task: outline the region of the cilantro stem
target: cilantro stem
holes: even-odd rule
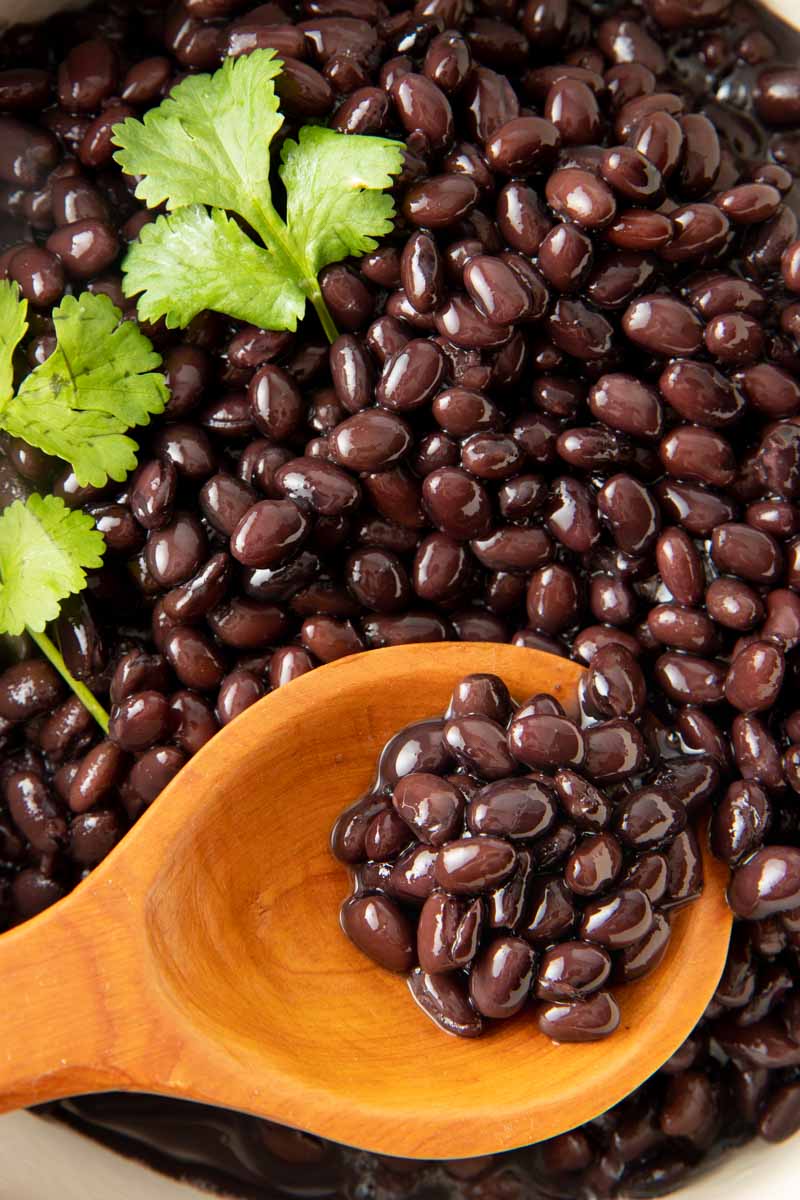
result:
[[[324,300],[320,289],[316,288],[314,292],[309,297],[316,311],[325,334],[331,344],[339,337],[338,331],[327,306]]]
[[[256,201],[256,212],[248,215],[248,219],[268,249],[290,265],[292,273],[303,291],[314,307],[326,336],[331,345],[340,335],[324,300],[316,278],[308,279],[308,269],[301,256],[297,253],[286,225],[269,201]]]
[[[75,694],[105,733],[109,731],[109,715],[86,685],[77,680],[69,671],[61,653],[45,632],[39,633],[29,628],[28,632],[38,647],[64,679]]]

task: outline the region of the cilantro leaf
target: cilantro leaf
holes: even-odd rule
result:
[[[13,353],[27,330],[27,301],[21,298],[16,284],[8,281],[0,281],[0,414],[2,407],[13,392]]]
[[[33,495],[25,502],[18,500],[5,509],[0,518],[0,631],[14,635],[20,634],[26,626],[39,634],[58,614],[60,604],[68,595],[82,591],[86,584],[85,568],[101,567],[105,541],[88,514],[68,508],[59,497]]]
[[[80,485],[103,486],[109,478],[121,481],[136,464],[136,443],[124,433],[130,426],[147,424],[151,415],[163,412],[168,394],[164,377],[155,371],[162,359],[132,321],[121,322],[121,314],[106,295],[85,292],[78,298],[68,295],[52,313],[58,345],[52,355],[25,378],[16,395],[0,411],[0,424],[7,432],[70,463]]]
[[[163,315],[171,327],[185,324],[200,310],[208,307],[271,329],[294,329],[310,299],[331,342],[338,335],[316,277],[325,264],[375,248],[378,239],[392,230],[393,200],[383,193],[402,166],[403,144],[380,138],[346,135],[320,127],[305,127],[284,147],[280,172],[287,191],[287,216],[285,222],[272,204],[270,181],[270,143],[282,124],[274,82],[282,64],[271,49],[262,49],[226,62],[213,76],[200,75],[184,80],[158,108],[114,127],[113,139],[120,148],[114,157],[127,173],[141,177],[135,194],[153,208],[165,203],[175,215],[145,227],[123,263],[126,295],[139,295],[138,308],[142,318]],[[262,241],[259,247],[226,214],[237,214]],[[198,244],[190,244],[190,231],[198,236]]]
[[[403,148],[400,143],[379,137],[343,134],[322,127],[306,126],[300,129],[298,143],[290,140],[284,142],[280,174],[287,191],[287,223],[291,240],[310,275],[316,276],[323,266],[351,255],[361,255],[375,248],[379,238],[391,232],[394,209],[392,198],[383,191],[392,184],[392,176],[401,170]]]
[[[237,224],[218,209],[207,210],[201,206],[189,206],[142,228],[140,239],[131,246],[124,263],[124,289],[127,296],[141,291],[138,307],[139,317],[152,322],[163,316],[169,328],[185,327],[200,310],[212,309],[263,328],[294,330],[305,309],[306,297],[275,261],[273,256],[250,239]]]
[[[114,127],[113,139],[120,148],[114,158],[128,174],[145,176],[137,185],[136,196],[152,208],[165,202],[170,211],[193,203],[235,211],[257,229],[263,205],[270,202],[270,143],[283,122],[273,81],[283,65],[272,50],[263,50],[236,58],[228,58],[218,72],[193,76],[181,82],[159,106],[147,112],[141,122],[133,117]]]

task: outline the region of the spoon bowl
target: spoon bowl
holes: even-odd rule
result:
[[[346,869],[329,854],[329,832],[338,813],[369,787],[378,754],[389,737],[405,724],[442,713],[455,682],[468,672],[498,673],[517,699],[548,690],[574,715],[582,667],[565,659],[504,644],[408,645],[355,655],[305,675],[251,707],[189,762],[121,844],[68,898],[0,939],[0,1002],[5,1015],[0,1057],[0,1111],[66,1095],[110,1089],[158,1093],[232,1107],[375,1152],[411,1158],[454,1158],[495,1153],[555,1135],[598,1115],[638,1086],[675,1051],[702,1015],[724,968],[732,920],[724,896],[727,870],[704,849],[705,889],[701,898],[674,918],[669,949],[657,972],[614,991],[623,1014],[619,1030],[604,1043],[556,1046],[526,1016],[502,1023],[477,1042],[445,1037],[415,1008],[404,981],[367,961],[339,930],[338,907],[348,891]]]

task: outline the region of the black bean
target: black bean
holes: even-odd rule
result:
[[[416,956],[410,926],[400,909],[387,897],[367,896],[362,898],[353,898],[342,905],[341,916],[342,928],[357,947],[380,965],[388,969],[401,972],[408,971],[414,964]]]
[[[605,1038],[619,1026],[620,1012],[615,1000],[608,992],[598,991],[587,999],[569,1003],[554,1003],[541,1007],[537,1021],[540,1030],[557,1043],[590,1042]]]
[[[576,941],[567,941],[548,949],[542,957],[538,970],[535,989],[537,998],[562,1003],[568,1003],[590,995],[603,987],[611,974],[612,960],[607,951],[601,947],[588,942]]]
[[[534,961],[534,952],[528,943],[519,937],[501,936],[493,940],[480,955],[470,974],[470,997],[473,1004],[483,1016],[495,1019],[505,1019],[513,1016],[522,1009],[527,999],[533,977]]]
[[[392,802],[397,813],[420,841],[438,848],[454,837],[461,825],[464,807],[463,795],[455,785],[437,776],[417,772],[404,776],[395,786]]]
[[[465,1037],[476,1037],[482,1032],[482,1022],[480,1017],[469,1004],[466,992],[461,983],[449,975],[431,975],[417,966],[408,977],[409,990],[422,1011],[446,1032]]]

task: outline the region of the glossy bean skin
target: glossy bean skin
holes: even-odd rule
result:
[[[512,755],[525,765],[531,767],[580,766],[585,756],[584,740],[580,730],[570,721],[563,717],[544,714],[516,718],[509,728],[508,742]]]
[[[399,972],[407,972],[415,963],[416,953],[409,925],[402,912],[389,898],[378,896],[368,896],[361,898],[353,898],[342,907],[341,920],[343,930],[359,949],[384,968]]]
[[[598,833],[584,838],[566,861],[564,872],[565,880],[569,889],[581,896],[591,896],[606,890],[613,884],[622,869],[623,857],[622,849],[616,838],[608,833]]]
[[[309,534],[309,521],[293,500],[264,500],[256,503],[245,512],[233,530],[230,543],[233,556],[244,565],[250,567],[269,567],[283,560],[301,545]]]
[[[68,802],[72,811],[80,814],[95,806],[108,792],[117,780],[124,762],[123,754],[119,747],[108,739],[100,742],[84,756],[70,785]]]
[[[576,912],[573,895],[560,878],[556,876],[539,876],[533,882],[530,889],[530,914],[521,931],[523,936],[535,945],[541,943],[547,944],[558,939],[562,935],[572,931],[576,918]]]
[[[410,442],[410,432],[405,422],[394,414],[373,409],[355,414],[333,430],[332,441],[333,460],[349,469],[359,471],[370,471],[387,467],[400,459],[408,449]]]
[[[737,915],[757,919],[796,908],[800,891],[800,854],[795,847],[774,846],[760,850],[744,862],[734,873],[729,889],[729,903]]]
[[[483,1016],[495,1019],[505,1019],[513,1016],[520,1011],[527,999],[533,977],[534,953],[529,944],[520,937],[499,937],[491,942],[476,963],[470,977],[470,998],[477,1009]]]
[[[714,851],[717,855],[730,863],[736,862],[758,847],[766,830],[770,812],[769,799],[764,789],[755,782],[742,780],[731,784],[713,816],[711,834]]]
[[[551,163],[561,142],[561,136],[557,127],[549,120],[536,117],[516,117],[496,130],[486,145],[486,152],[490,165],[501,172],[511,175],[526,174]]]
[[[599,991],[588,999],[575,1002],[550,1004],[542,1008],[538,1017],[538,1028],[557,1043],[579,1043],[596,1041],[606,1037],[618,1027],[620,1019],[619,1008],[610,993]]]
[[[480,714],[503,725],[507,721],[512,709],[512,703],[506,684],[497,676],[486,674],[477,674],[463,677],[455,687],[447,711],[447,716],[451,718],[463,715]]]
[[[618,808],[615,817],[615,828],[620,839],[626,846],[647,849],[657,848],[666,841],[671,841],[686,826],[686,808],[665,791],[654,787],[634,791]]]
[[[726,700],[742,712],[762,711],[770,707],[776,699],[783,680],[784,670],[784,658],[779,649],[771,642],[756,641],[741,651],[734,659],[729,669],[725,684]]]
[[[641,978],[657,969],[663,959],[668,947],[671,931],[667,918],[661,912],[654,913],[654,923],[652,929],[638,942],[624,949],[618,962],[616,975],[620,982],[631,982]]]
[[[463,815],[464,801],[459,789],[447,781],[436,776],[423,773],[412,773],[401,779],[394,790],[392,801],[395,811],[421,842],[438,848],[453,837],[460,827]]]
[[[440,850],[434,870],[435,878],[442,888],[457,895],[470,895],[486,891],[507,879],[513,871],[516,860],[514,849],[509,843],[497,838],[483,835],[449,842]]]
[[[596,942],[609,949],[619,949],[634,944],[649,932],[653,922],[652,908],[647,895],[637,889],[624,889],[608,899],[592,901],[586,906],[581,924],[581,936],[590,942]]]
[[[431,975],[417,967],[409,976],[408,985],[412,996],[423,1011],[446,1032],[465,1037],[476,1037],[483,1031],[481,1018],[470,1005],[465,991],[459,983],[445,975]]]
[[[536,994],[539,999],[563,1003],[569,1003],[588,996],[601,989],[610,976],[612,967],[611,957],[605,949],[588,942],[568,941],[545,952],[539,965],[536,983]]]
[[[633,723],[623,718],[614,718],[590,727],[584,733],[585,756],[584,769],[595,782],[616,780],[634,774],[644,766],[648,759],[647,749],[639,731]]]
[[[536,837],[548,830],[555,821],[555,809],[552,796],[546,788],[534,780],[526,781],[524,777],[518,780],[505,780],[490,784],[479,791],[469,802],[467,818],[470,829],[475,834],[485,834],[510,838],[526,838]]]
[[[437,975],[462,969],[471,963],[476,954],[483,916],[482,900],[460,901],[444,892],[435,891],[425,901],[421,909],[417,931],[417,954],[421,968],[428,973]]]
[[[701,346],[702,326],[691,310],[670,298],[652,295],[640,298],[629,307],[623,318],[623,328],[628,337],[643,348],[656,354],[671,355],[691,355],[697,352]]]
[[[34,849],[43,853],[57,853],[67,840],[67,825],[43,780],[34,771],[17,771],[11,773],[5,781],[5,800],[11,820],[20,832],[30,843]]]

